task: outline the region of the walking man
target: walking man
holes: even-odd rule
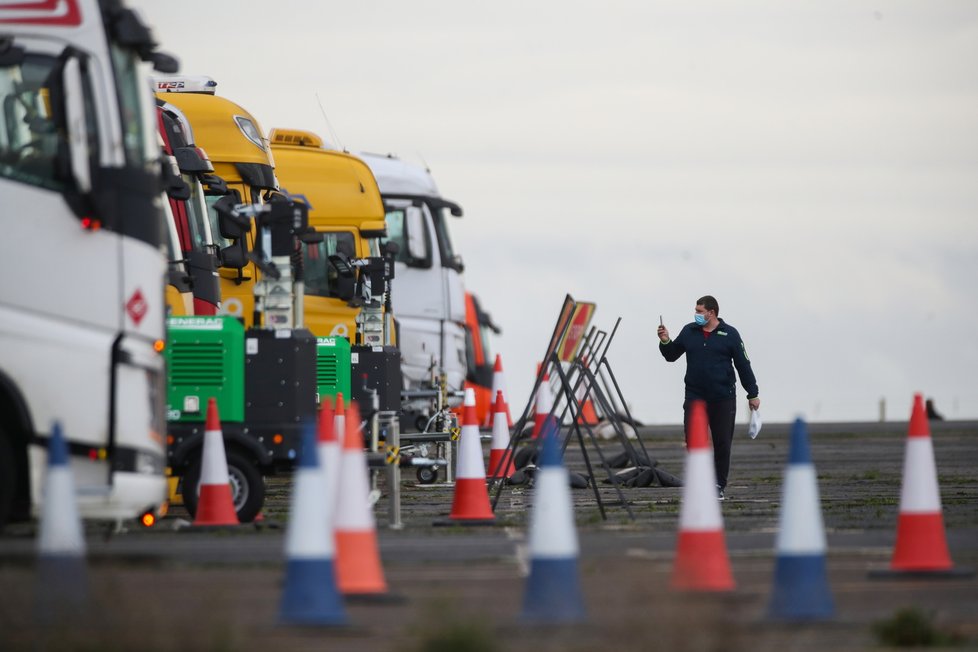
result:
[[[690,415],[693,401],[702,399],[706,404],[706,409],[713,445],[718,494],[720,500],[724,500],[724,491],[727,483],[736,413],[736,383],[734,367],[747,394],[750,410],[757,410],[760,404],[758,386],[742,339],[738,331],[718,317],[719,307],[715,298],[708,295],[696,300],[694,322],[684,326],[676,339],[672,340],[666,327],[660,324],[657,333],[660,340],[659,349],[663,357],[669,362],[677,361],[685,352],[687,363],[685,382],[684,427],[688,444]]]

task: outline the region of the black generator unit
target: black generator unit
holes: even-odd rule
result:
[[[361,411],[369,411],[371,404],[370,389],[377,392],[380,411],[388,411],[399,412],[401,408],[401,396],[402,382],[400,352],[395,346],[372,346],[356,345],[351,347],[351,391],[354,399],[361,404]]]
[[[252,329],[245,333],[245,422],[252,428],[273,424],[279,428],[298,427],[307,420],[315,421],[317,413],[316,397],[317,377],[317,339],[308,329],[274,330]]]

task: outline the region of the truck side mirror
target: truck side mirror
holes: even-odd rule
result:
[[[247,242],[244,237],[250,229],[251,222],[250,218],[237,215],[233,211],[240,202],[240,195],[237,190],[233,190],[213,203],[212,207],[218,216],[219,233],[222,237],[233,242],[227,247],[221,248],[219,252],[219,258],[222,267],[241,270],[248,264]]]
[[[353,307],[355,294],[356,292],[356,282],[355,278],[349,278],[341,276],[336,279],[336,297],[346,302]]]
[[[180,175],[179,169],[175,157],[164,155],[162,161],[162,169],[164,181],[164,188],[169,198],[180,201],[185,201],[190,199],[191,195],[191,191],[190,187],[183,179]]]
[[[423,214],[421,208],[416,206],[408,206],[405,212],[405,232],[409,257],[420,262],[429,260],[428,242],[427,231]]]
[[[348,258],[343,252],[338,252],[328,256],[328,260],[336,270],[340,278],[355,278],[355,271]]]
[[[64,92],[65,116],[69,146],[69,159],[71,174],[80,193],[89,193],[92,188],[89,142],[85,104],[86,95],[79,61],[77,57],[71,57],[65,62],[62,74],[62,81]]]
[[[180,171],[190,173],[210,173],[214,172],[212,163],[201,155],[199,150],[195,147],[186,146],[174,148],[174,154]]]
[[[24,48],[13,45],[12,39],[4,37],[0,39],[0,67],[4,67],[19,66],[24,60],[26,52]]]
[[[452,216],[457,217],[462,217],[464,213],[460,205],[456,204],[456,203],[445,200],[444,204],[449,210]]]
[[[225,180],[215,174],[205,173],[198,176],[204,189],[205,195],[214,196],[220,196],[227,195],[229,191]]]
[[[313,244],[317,244],[323,242],[325,238],[325,233],[317,231],[312,227],[306,227],[298,236],[300,241],[306,245]]]
[[[231,240],[240,240],[250,229],[250,218],[238,216],[234,214],[234,209],[240,201],[240,197],[237,192],[233,192],[222,197],[213,204],[213,209],[217,212],[220,235],[224,238]]]
[[[241,270],[247,265],[247,259],[243,240],[240,240],[227,247],[221,248],[219,253],[220,263],[222,267]]]
[[[177,59],[171,55],[162,52],[154,51],[150,56],[154,71],[166,74],[175,74],[179,72],[179,63]]]

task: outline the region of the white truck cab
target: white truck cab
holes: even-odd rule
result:
[[[166,495],[163,397],[165,386],[163,357],[166,225],[161,200],[162,177],[153,106],[142,62],[152,62],[159,71],[176,72],[176,61],[158,52],[147,26],[118,0],[64,0],[60,2],[0,2],[0,195],[3,199],[0,218],[0,357],[0,522],[23,519],[40,510],[48,442],[57,425],[67,441],[80,512],[83,518],[117,520],[159,511]]]
[[[450,236],[449,219],[463,216],[460,206],[441,197],[433,178],[428,170],[390,155],[359,153],[359,157],[369,165],[377,181],[385,205],[388,239],[398,244],[395,265],[395,277],[392,283],[392,307],[398,323],[398,341],[402,356],[402,373],[406,389],[428,386],[433,373],[446,373],[449,391],[462,390],[466,375],[465,322],[465,297],[462,260],[455,252]]]

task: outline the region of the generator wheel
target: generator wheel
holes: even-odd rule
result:
[[[263,507],[265,492],[264,480],[256,464],[240,453],[232,451],[227,456],[228,474],[232,492],[232,498],[239,522],[245,523],[253,521]],[[193,518],[196,514],[198,500],[201,465],[199,457],[188,466],[183,478],[183,498],[185,507]]]
[[[419,483],[424,484],[432,484],[437,481],[438,473],[436,468],[432,467],[419,467],[416,474]]]

